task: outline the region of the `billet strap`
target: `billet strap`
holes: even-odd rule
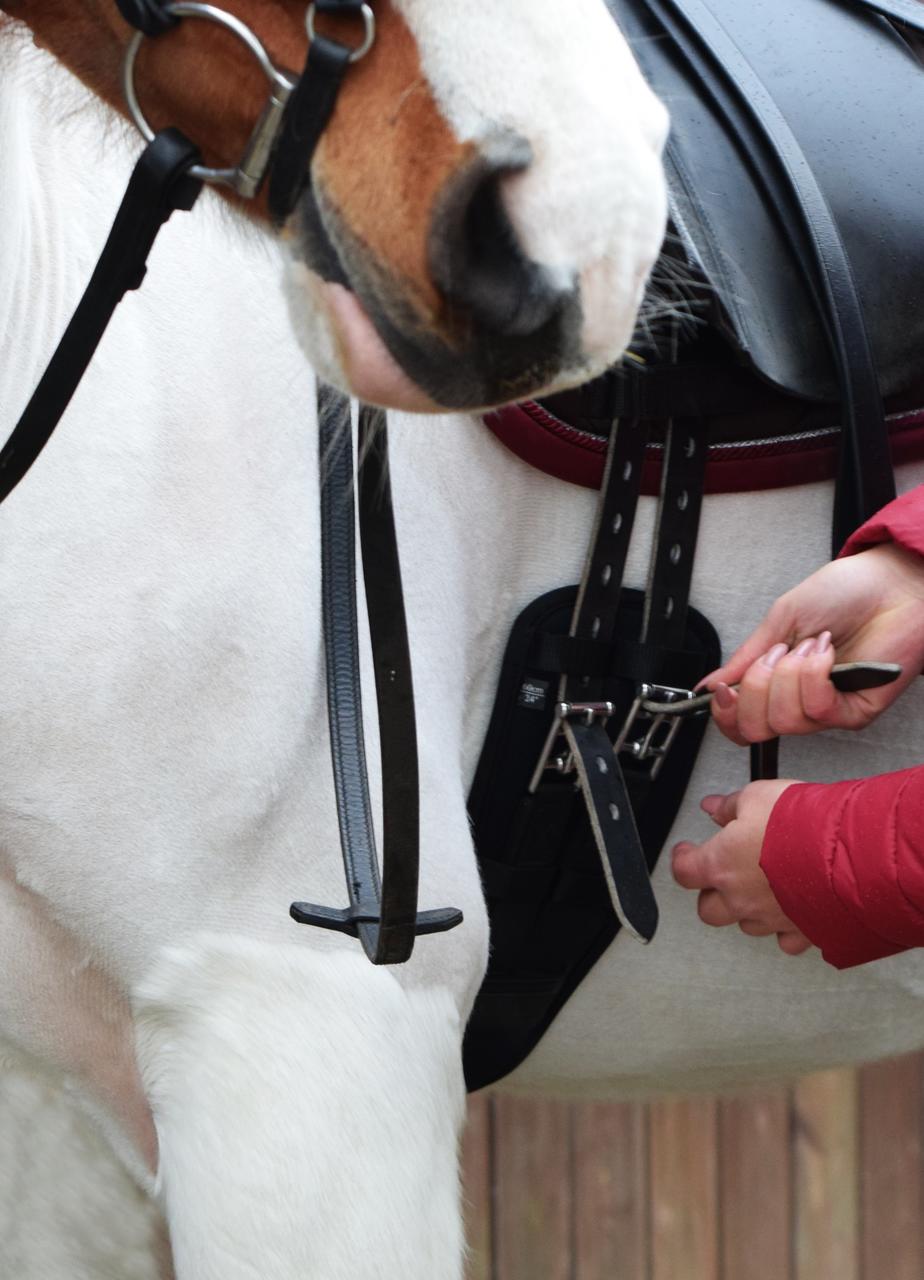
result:
[[[832,538],[835,554],[852,531],[895,496],[894,481],[882,400],[861,304],[843,243],[819,184],[799,144],[766,86],[713,12],[707,0],[646,0],[649,9],[669,34],[698,79],[704,93],[724,117],[732,133],[763,180],[786,235],[812,289],[837,373],[844,413]]]
[[[0,453],[0,503],[8,497],[36,461],[65,412],[93,356],[124,293],[140,288],[146,272],[147,260],[159,231],[175,210],[191,211],[203,185],[187,171],[202,160],[195,146],[179,132],[169,128],[157,134],[138,160],[102,253],[87,288],[45,372],[17,424]]]
[[[410,958],[417,935],[448,931],[462,922],[462,913],[452,908],[417,913],[419,861],[419,792],[415,711],[409,647],[389,477],[385,414],[365,406],[360,409],[359,456],[359,517],[366,597],[376,682],[383,791],[383,869],[380,875],[371,807],[362,714],[359,637],[356,583],[353,449],[349,399],[326,388],[318,408],[322,507],[322,605],[332,763],[349,905],[345,910],[298,902],[289,909],[294,920],[359,938],[368,957],[375,964],[400,964]]]
[[[649,423],[630,416],[614,422],[608,445],[604,474],[587,557],[570,630],[570,639],[608,646],[615,640],[625,569],[639,499]],[[604,679],[573,673],[563,675],[559,692],[559,702],[600,702],[604,693]]]
[[[635,824],[622,767],[604,727],[591,715],[581,724],[583,713],[577,710],[574,719],[565,713],[560,727],[571,750],[584,803],[614,909],[621,923],[638,939],[647,942],[654,938],[659,910],[651,888],[646,856]],[[595,522],[570,629],[571,641],[610,644],[615,638],[625,570],[640,490],[648,424],[635,417],[614,422],[609,441],[604,477],[597,506]],[[561,675],[558,704],[563,708],[601,702],[604,690],[603,679],[574,672]]]
[[[652,940],[657,930],[659,911],[652,887],[649,870],[619,758],[605,729],[600,723],[587,724],[565,718],[562,723],[564,736],[573,755],[589,821],[614,910],[622,925],[637,939],[646,943]]]
[[[674,419],[669,422],[666,434],[656,538],[652,556],[641,640],[651,655],[653,668],[656,655],[667,650],[681,648],[686,630],[690,594],[705,482],[708,442],[702,423],[694,419]]]
[[[607,734],[606,676],[597,669],[582,673],[577,663],[562,675],[559,688],[561,730],[569,747],[615,911],[622,924],[643,941],[652,939],[659,918],[645,854],[634,820],[622,764]],[[686,629],[690,589],[702,500],[707,450],[701,427],[693,418],[667,422],[662,485],[640,639],[645,675],[640,683],[654,682],[664,653],[681,648]],[[650,423],[634,416],[614,422],[608,445],[606,465],[591,542],[571,624],[569,642],[575,653],[599,651],[617,643],[620,598],[641,485],[642,471]],[[603,710],[597,714],[580,709],[594,705]],[[611,390],[621,390],[614,380]]]

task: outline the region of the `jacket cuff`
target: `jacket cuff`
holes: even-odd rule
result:
[[[866,926],[839,898],[832,883],[831,855],[820,835],[828,828],[834,813],[842,811],[858,782],[851,781],[837,784],[794,784],[785,790],[773,808],[763,842],[760,864],[782,909],[795,926],[814,944],[820,948],[826,961],[840,970],[901,953],[906,948],[883,938]]]
[[[840,553],[838,558],[858,553],[885,542],[895,542],[911,551],[924,556],[924,485],[919,485],[887,505],[850,536]]]

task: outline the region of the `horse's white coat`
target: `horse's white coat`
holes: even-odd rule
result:
[[[485,926],[464,808],[509,621],[530,598],[579,574],[594,498],[527,470],[469,417],[394,419],[394,472],[423,742],[423,906],[462,906],[466,928],[422,943],[409,967],[383,975],[358,958],[355,946],[294,926],[285,913],[293,897],[340,904],[343,892],[328,766],[318,621],[318,547],[312,375],[299,359],[279,290],[276,253],[207,204],[165,231],[143,293],[127,300],[52,446],[0,513],[0,845],[0,1033],[17,1063],[0,1095],[1,1121],[28,1143],[36,1092],[21,1086],[23,1054],[57,1096],[48,1118],[90,1164],[64,1218],[78,1219],[80,1197],[123,1196],[83,1273],[147,1280],[150,1223],[131,1184],[63,1103],[106,1115],[114,1150],[138,1141],[152,1104],[162,1147],[158,1194],[171,1219],[179,1280],[398,1280],[460,1274],[453,1140],[460,1117],[459,1032],[485,963]],[[918,954],[840,976],[813,959],[786,960],[768,943],[702,929],[691,898],[670,887],[666,861],[657,872],[664,918],[659,940],[647,951],[621,938],[513,1084],[616,1092],[715,1086],[897,1051],[924,1042],[924,967]],[[0,405],[15,421],[88,274],[121,192],[134,148],[46,62],[0,46],[0,227]],[[707,501],[694,598],[734,645],[775,595],[825,558],[829,496],[822,487]],[[924,756],[924,726],[918,692],[863,738],[840,735],[787,748],[787,766],[809,777],[900,767]],[[694,797],[743,779],[741,755],[711,739],[677,830],[688,836],[704,829]],[[0,1272],[25,1280],[61,1280],[82,1274],[72,1257],[52,1249],[18,1255],[0,1232]],[[630,575],[640,582],[653,508],[645,502]],[[44,1230],[41,1195],[20,1193],[5,1187]],[[139,1153],[124,1161],[144,1179]]]
[[[597,0],[572,0],[565,6],[528,0],[508,0],[492,7],[489,22],[471,4],[439,5],[430,0],[396,0],[417,40],[424,72],[448,121],[459,138],[486,144],[500,131],[511,131],[529,143],[534,160],[526,171],[503,181],[504,203],[527,256],[547,267],[566,286],[578,278],[582,285],[584,364],[562,372],[563,384],[595,377],[611,364],[629,342],[648,274],[663,240],[667,199],[660,159],[668,128],[667,111],[648,87],[606,7]]]
[[[501,197],[522,250],[564,291],[579,283],[582,318],[580,351],[572,364],[563,363],[547,390],[573,386],[597,376],[618,358],[631,336],[647,279],[663,240],[667,209],[661,154],[667,134],[668,114],[646,84],[613,20],[600,0],[570,0],[565,7],[547,0],[506,0],[484,12],[470,4],[442,4],[427,0],[393,0],[414,34],[426,79],[449,126],[461,141],[474,143],[484,155],[508,154],[511,133],[527,144],[532,160],[526,170],[500,179]],[[294,259],[288,275],[293,321],[311,363],[324,377],[341,385],[348,383],[345,354],[361,332],[367,365],[377,368],[383,390],[356,392],[392,404],[414,405],[367,319],[342,327],[317,276]]]
[[[374,971],[351,942],[298,927],[287,916],[294,897],[340,905],[345,896],[330,779],[319,636],[318,519],[314,380],[291,335],[277,251],[209,201],[164,231],[145,290],[126,301],[49,450],[0,513],[0,594],[9,602],[0,631],[0,889],[0,1043],[35,1062],[84,1113],[105,1113],[110,1140],[138,1180],[151,1177],[125,1147],[145,1135],[150,1097],[163,1151],[157,1190],[177,1242],[178,1280],[238,1280],[271,1273],[273,1280],[459,1277],[461,1257],[455,1142],[463,1110],[459,1033],[485,959],[486,931],[460,787],[458,734],[446,734],[446,754],[424,768],[424,828],[433,849],[423,876],[422,903],[463,907],[469,926],[446,941],[424,940],[414,963],[396,972]],[[0,52],[0,151],[11,168],[0,192],[0,402],[15,422],[87,278],[122,192],[137,146],[55,68],[16,41]],[[17,1240],[0,1239],[0,1272],[25,1280],[128,1275],[150,1227],[109,1156],[100,1178],[110,1188],[123,1181],[127,1207],[95,1258],[54,1272],[41,1250],[18,1267]],[[34,1112],[15,1089],[0,1095],[5,1124],[28,1144]],[[435,739],[445,708],[441,679],[421,686],[425,733]],[[79,1216],[80,1184],[70,1186],[67,1218]],[[355,1184],[355,1213],[342,1208],[346,1184]]]

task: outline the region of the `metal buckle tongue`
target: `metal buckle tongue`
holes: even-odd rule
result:
[[[614,752],[627,754],[636,764],[650,763],[649,777],[653,780],[658,776],[684,720],[692,715],[709,713],[710,697],[696,697],[693,691],[666,686],[643,683],[640,687],[626,720],[614,743]]]
[[[626,754],[636,765],[651,762],[649,778],[656,779],[685,718],[709,713],[711,694],[697,695],[686,689],[643,683],[613,744],[614,755]],[[563,723],[575,720],[588,726],[598,724],[604,729],[617,710],[612,702],[582,703],[560,702],[556,708],[556,719],[551,728],[529,787],[533,794],[548,771],[568,776],[576,771],[574,752],[561,740],[564,735]]]

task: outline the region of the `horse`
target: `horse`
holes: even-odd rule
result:
[[[486,14],[431,0],[377,4],[377,44],[351,72],[312,166],[312,192],[274,236],[263,196],[245,210],[209,202],[164,232],[143,291],[118,314],[53,443],[0,512],[3,672],[0,766],[3,1108],[20,1156],[0,1253],[11,1274],[212,1277],[460,1277],[463,1263],[456,1149],[463,1113],[460,1038],[485,968],[490,939],[465,807],[510,622],[529,599],[579,577],[595,499],[525,466],[483,428],[480,408],[581,383],[613,364],[630,340],[667,217],[660,157],[668,121],[602,4],[581,0],[562,12],[547,0],[512,0]],[[422,742],[422,905],[461,907],[464,926],[418,942],[412,961],[396,970],[371,967],[349,939],[297,927],[285,912],[294,895],[335,902],[344,894],[324,716],[314,375],[391,409],[392,470]],[[762,940],[707,936],[663,865],[656,873],[663,925],[648,949],[621,935],[507,1086],[615,1096],[722,1088],[919,1047],[924,971],[912,956],[839,977],[812,957],[792,963]],[[6,4],[0,52],[2,391],[11,424],[28,398],[98,252],[138,145],[120,119],[119,65],[131,32],[107,2]],[[693,595],[734,646],[778,593],[826,557],[828,484],[706,498]],[[211,26],[185,19],[138,58],[138,89],[153,123],[182,127],[215,164],[238,156],[264,99],[258,68]],[[786,769],[811,778],[884,770],[920,758],[922,733],[914,694],[868,735],[793,746]],[[304,4],[236,0],[229,8],[259,34],[277,65],[298,68],[305,59]],[[736,749],[710,735],[675,830],[696,832],[695,797],[742,776]],[[641,579],[655,504],[642,500],[629,575]],[[924,479],[922,464],[899,468],[902,488]],[[355,40],[349,18],[329,30]]]

